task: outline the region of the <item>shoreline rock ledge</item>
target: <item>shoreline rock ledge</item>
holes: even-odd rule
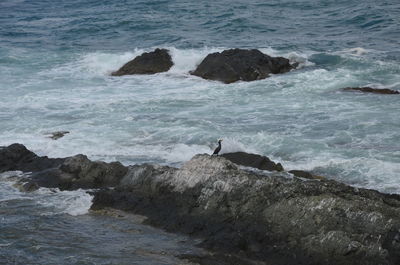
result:
[[[286,173],[277,171],[263,174],[242,169],[237,165],[221,156],[197,155],[180,168],[148,164],[128,166],[112,163],[94,162],[81,155],[57,160],[37,156],[21,145],[14,144],[8,147],[0,148],[0,172],[11,170],[32,170],[32,175],[23,181],[41,186],[53,186],[60,182],[65,189],[104,187],[91,192],[94,196],[92,210],[99,210],[110,207],[146,216],[148,224],[164,228],[169,231],[185,233],[202,240],[201,246],[212,251],[209,257],[182,257],[203,264],[265,264],[286,265],[290,264],[371,265],[400,265],[400,196],[380,193],[376,191],[352,187],[332,180],[305,180],[301,178],[291,177]],[[75,183],[69,186],[66,182]]]
[[[267,78],[271,74],[279,74],[288,72],[296,67],[296,64],[291,65],[288,59],[281,57],[272,57],[267,55],[256,49],[249,50],[236,48],[236,49],[225,50],[220,53],[218,52],[210,54],[199,64],[195,70],[190,72],[190,74],[201,77],[205,79],[220,81],[229,84],[240,80],[245,81],[253,81]]]

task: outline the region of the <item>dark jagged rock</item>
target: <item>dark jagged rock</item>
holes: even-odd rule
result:
[[[0,147],[0,172],[11,171],[18,170],[26,172],[31,172],[40,171],[59,166],[64,160],[59,158],[55,159],[49,158],[46,156],[40,157],[35,154],[27,149],[24,145],[20,144],[13,144],[7,147]]]
[[[297,177],[309,179],[324,179],[324,177],[318,175],[314,175],[309,172],[301,170],[292,170],[288,171],[288,172],[296,176]]]
[[[255,49],[248,50],[242,49],[229,49],[231,50],[226,50],[220,53],[218,52],[210,54],[197,66],[196,70],[192,71],[191,74],[197,76],[207,79],[221,81],[225,83],[232,83],[240,80],[247,81],[257,80],[266,78],[271,74],[276,74],[288,72],[296,66],[290,64],[288,59],[281,57],[271,57]]]
[[[66,158],[64,162],[57,168],[42,171],[35,173],[31,176],[30,181],[44,187],[53,188],[57,187],[63,190],[69,190],[81,188],[92,188],[111,187],[116,186],[127,172],[128,169],[119,162],[113,162],[109,163],[98,161],[92,161],[82,154]]]
[[[394,265],[400,263],[400,196],[383,194],[370,190],[353,188],[330,180],[318,180],[302,181],[301,179],[259,175],[239,169],[236,165],[222,157],[213,157],[206,155],[198,155],[179,169],[147,165],[131,167],[119,186],[115,190],[101,191],[95,194],[93,209],[112,207],[147,216],[150,224],[162,227],[171,231],[178,231],[203,238],[203,246],[235,255],[244,256],[261,264],[389,264]],[[237,264],[251,264],[245,262]]]
[[[380,89],[368,87],[345,87],[347,88],[343,88],[343,90],[348,91],[358,91],[371,93],[384,94],[400,94],[400,92],[396,90],[386,89]]]
[[[164,49],[157,49],[152,52],[144,53],[142,55],[138,56],[131,61],[122,66],[119,70],[112,73],[113,76],[117,76],[139,74],[153,74],[167,71],[171,68],[173,64],[172,59],[168,52],[168,50]]]
[[[121,181],[122,177],[126,174],[128,169],[119,162],[113,162],[109,163],[98,161],[93,161],[89,160],[86,156],[82,155],[77,155],[72,157],[67,158],[64,162],[60,167],[60,169],[64,174],[68,174],[71,178],[73,183],[72,184],[73,187],[90,188],[107,187],[111,187],[117,185]]]
[[[283,167],[280,163],[276,163],[272,161],[267,157],[255,154],[253,154],[242,152],[235,152],[233,153],[227,153],[220,155],[223,157],[227,159],[236,164],[244,166],[256,168],[261,170],[278,171],[284,171]]]
[[[181,232],[204,239],[201,245],[212,250],[216,254],[200,258],[190,257],[194,261],[219,264],[286,264],[373,265],[377,264],[394,265],[400,264],[400,195],[383,194],[372,190],[355,188],[330,180],[303,180],[299,178],[287,178],[285,174],[260,175],[254,172],[243,170],[222,156],[197,155],[180,168],[152,165],[137,165],[126,168],[119,164],[89,161],[83,154],[65,159],[61,166],[33,174],[32,178],[37,185],[58,185],[62,188],[97,187],[116,186],[112,189],[106,188],[94,191],[93,211],[109,207],[147,216],[146,222],[169,230]],[[19,157],[37,157],[19,145],[0,149],[0,156],[15,161],[14,170],[21,170],[17,166],[27,164]],[[33,185],[25,186],[28,190],[37,188]]]
[[[44,187],[66,189],[88,188],[111,187],[119,184],[123,176],[126,175],[128,169],[119,162],[106,163],[99,161],[90,161],[85,155],[78,155],[71,157],[60,159],[61,158],[54,159],[46,157],[40,157],[30,151],[24,146],[20,144],[14,144],[0,149],[0,172],[19,170],[25,172],[32,172],[31,176],[27,179],[28,183],[22,189],[28,188],[29,191],[35,184]]]

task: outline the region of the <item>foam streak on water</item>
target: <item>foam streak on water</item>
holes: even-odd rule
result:
[[[57,189],[41,188],[35,191],[27,193],[28,192],[20,192],[16,185],[22,177],[28,177],[30,176],[18,171],[11,171],[0,174],[0,202],[6,203],[10,201],[20,201],[27,205],[35,205],[33,210],[38,212],[36,214],[46,215],[68,214],[74,216],[87,214],[92,204],[93,196],[88,194],[87,191],[79,189],[74,191],[61,191]]]

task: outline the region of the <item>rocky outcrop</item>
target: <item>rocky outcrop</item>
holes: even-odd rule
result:
[[[284,171],[283,167],[280,163],[276,163],[272,161],[267,157],[255,154],[253,154],[242,152],[236,152],[232,153],[227,153],[220,155],[223,157],[227,159],[236,164],[248,167],[251,167],[256,168],[261,170],[276,171]]]
[[[128,169],[119,162],[106,163],[101,161],[92,161],[82,154],[66,158],[58,167],[38,172],[33,173],[31,177],[29,178],[28,183],[36,183],[40,186],[52,188],[58,187],[62,190],[71,190],[80,188],[89,189],[107,187],[113,187],[120,183],[120,181],[127,172]]]
[[[83,155],[78,155],[66,158],[59,158],[55,159],[46,157],[40,157],[30,151],[24,146],[20,144],[14,144],[0,149],[0,172],[20,170],[18,171],[31,172],[30,177],[21,181],[20,189],[29,191],[33,190],[36,185],[44,187],[55,188],[59,188],[63,190],[83,188],[89,188],[112,187],[120,183],[121,178],[127,173],[128,169],[119,162],[106,163],[101,161],[92,161]]]
[[[255,49],[248,50],[242,49],[229,49],[231,50],[226,50],[220,53],[218,52],[210,54],[203,60],[191,74],[197,76],[207,79],[221,81],[225,83],[232,83],[240,80],[247,81],[259,80],[267,78],[271,74],[278,74],[287,72],[294,68],[294,66],[290,64],[288,59],[281,57],[271,57]]]
[[[345,87],[347,88],[343,88],[343,90],[348,91],[358,91],[370,93],[383,94],[400,94],[400,92],[396,90],[386,89],[380,89],[368,87]]]
[[[169,55],[168,50],[164,49],[158,49],[158,48],[152,52],[144,53],[142,55],[138,56],[121,67],[119,70],[112,73],[113,76],[131,75],[138,74],[153,74],[167,71],[171,68],[173,64],[171,56]]]
[[[59,166],[65,159],[51,159],[46,156],[40,157],[35,154],[27,149],[24,145],[18,144],[13,144],[7,147],[0,147],[0,172],[11,171],[18,170],[26,172],[32,172],[45,170]]]
[[[93,209],[112,207],[133,212],[147,216],[150,223],[172,231],[179,231],[203,238],[203,246],[249,259],[260,264],[396,264],[400,261],[400,196],[388,195],[374,191],[354,188],[329,180],[304,180],[279,176],[265,176],[245,171],[223,157],[213,157],[206,155],[197,155],[180,169],[148,165],[130,167],[129,171],[117,188],[111,191],[102,191],[95,194]],[[253,264],[245,261],[237,264]]]
[[[33,184],[24,187],[26,191],[33,190],[39,186],[52,185],[72,189],[82,187],[102,187],[113,186],[112,189],[103,188],[92,192],[94,196],[92,210],[98,210],[110,207],[147,216],[147,222],[170,231],[179,231],[202,239],[202,245],[212,250],[215,254],[200,259],[196,257],[185,257],[191,260],[207,263],[224,264],[324,264],[336,265],[359,264],[368,265],[377,264],[400,265],[400,196],[380,193],[376,191],[350,187],[335,181],[297,178],[284,172],[276,172],[269,174],[260,174],[242,169],[237,165],[221,156],[197,155],[180,168],[147,164],[125,167],[117,163],[92,162],[82,154],[61,160],[59,166],[38,172],[34,172],[31,178]],[[18,170],[32,163],[28,158],[39,159],[36,155],[18,145],[13,145],[0,150],[0,158],[6,158],[8,167]]]

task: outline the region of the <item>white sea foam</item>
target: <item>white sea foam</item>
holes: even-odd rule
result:
[[[168,47],[169,52],[172,58],[173,63],[174,63],[173,67],[169,71],[170,73],[179,74],[187,74],[191,71],[195,70],[197,66],[208,54],[216,52],[220,52],[224,49],[220,48],[215,48],[193,49],[189,49],[183,50],[172,47]]]
[[[120,54],[116,54],[96,52],[84,55],[79,63],[83,69],[94,74],[104,75],[108,75],[112,72],[117,70],[126,63],[142,53],[142,50],[136,50],[132,52],[127,52]]]
[[[299,63],[298,69],[309,66],[311,66],[316,65],[308,60],[309,58],[314,52],[310,51],[301,51],[303,52],[295,51],[288,51],[290,52],[284,51],[279,51],[269,47],[270,48],[264,48],[258,49],[262,52],[270,56],[275,56],[273,57],[279,56],[287,58],[290,62],[291,64],[295,63]]]
[[[72,191],[61,191],[58,189],[41,188],[33,193],[38,196],[35,199],[39,204],[49,210],[44,212],[45,215],[51,214],[64,213],[74,216],[80,215],[87,214],[92,204],[93,196],[87,193],[87,191],[79,189]]]
[[[370,52],[369,51],[368,49],[365,49],[361,47],[355,47],[357,48],[352,48],[343,50],[342,52],[346,54],[354,55],[355,56],[361,56],[366,54]]]
[[[13,186],[24,177],[28,177],[28,174],[18,171],[9,171],[0,174],[0,202],[16,200],[24,201],[27,203],[32,202],[42,207],[34,209],[40,211],[41,215],[68,214],[74,216],[87,214],[92,204],[93,196],[87,193],[87,191],[81,189],[72,191],[60,191],[59,189],[41,188],[32,192],[21,192],[17,187]]]
[[[270,55],[288,57],[309,67],[283,75],[274,75],[267,79],[254,82],[240,82],[228,85],[192,77],[187,74],[209,53],[225,49],[223,48],[179,49],[167,46],[175,64],[169,72],[150,76],[111,77],[110,73],[138,55],[154,49],[136,50],[117,53],[95,52],[70,56],[66,61],[38,69],[36,74],[27,75],[24,79],[16,78],[7,79],[7,85],[1,99],[1,112],[0,145],[7,145],[19,141],[38,154],[53,157],[63,157],[83,153],[93,159],[108,161],[118,160],[126,164],[149,162],[156,163],[179,164],[188,160],[197,153],[211,153],[217,145],[217,138],[223,138],[221,153],[243,151],[265,155],[291,169],[320,170],[335,178],[342,177],[365,186],[371,185],[359,176],[363,175],[383,184],[392,185],[399,175],[395,169],[398,150],[395,143],[398,138],[398,104],[394,97],[341,92],[343,87],[368,85],[396,89],[400,82],[398,73],[399,67],[390,62],[372,60],[368,53],[358,57],[341,51],[326,54],[341,56],[338,60],[333,55],[334,67],[329,66],[330,57],[323,66],[309,64],[309,58],[318,52],[281,51],[268,48],[260,50]],[[54,131],[71,131],[56,141],[46,137],[45,133]],[[358,163],[359,172],[351,171],[352,164],[344,162],[357,158],[366,158]],[[338,159],[344,160],[329,164],[323,162]],[[370,168],[375,166],[380,169],[375,171]],[[379,162],[388,162],[383,166]],[[310,161],[317,161],[314,166]]]
[[[251,147],[247,146],[243,143],[236,137],[222,137],[223,141],[222,142],[222,147],[220,153],[220,154],[236,152],[241,152],[256,153],[257,151]]]

